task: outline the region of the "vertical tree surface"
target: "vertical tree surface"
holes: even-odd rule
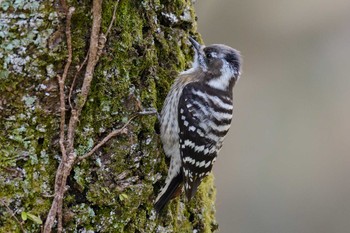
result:
[[[96,16],[92,5],[98,1],[30,0],[2,0],[0,7],[0,232],[39,232],[44,230],[44,225],[57,193],[57,173],[64,164],[62,148],[67,149],[67,156],[72,155],[74,160],[66,181],[61,214],[63,232],[211,232],[217,228],[214,216],[214,205],[215,193],[212,175],[204,181],[194,199],[187,204],[183,196],[173,201],[158,218],[153,211],[153,202],[164,182],[167,168],[159,137],[155,129],[157,119],[156,115],[131,117],[136,113],[152,108],[160,110],[170,86],[179,71],[188,68],[193,53],[187,37],[197,32],[192,0],[138,0],[102,1],[100,33],[106,34],[111,23],[110,33],[105,37],[100,35],[98,43],[90,38],[93,33],[93,23]],[[92,59],[91,46],[97,47],[96,64],[93,68],[91,84],[84,102],[84,84],[88,75],[89,63]],[[111,132],[126,126],[88,158],[79,160]],[[69,136],[70,122],[74,120],[74,110],[82,106],[74,131],[73,149],[69,151]],[[59,230],[59,213],[54,215],[53,231]],[[60,87],[58,80],[64,81]],[[62,132],[66,135],[62,142]],[[65,116],[62,122],[62,112]]]

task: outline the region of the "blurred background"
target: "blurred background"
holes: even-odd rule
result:
[[[217,190],[217,217],[221,233],[350,233],[350,58],[350,1],[346,0],[264,1],[200,0],[195,3],[196,12],[198,17],[198,28],[206,44],[223,43],[231,46],[241,51],[244,60],[242,77],[234,89],[235,109],[233,124],[214,168]]]

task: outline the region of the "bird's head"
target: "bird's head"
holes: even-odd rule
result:
[[[190,37],[189,39],[193,46],[194,47],[195,55],[192,68],[199,69],[203,72],[207,74],[208,79],[210,79],[212,83],[215,82],[219,82],[219,80],[227,80],[233,84],[239,79],[241,67],[241,57],[239,51],[236,50],[228,46],[221,44],[215,44],[207,46],[201,45],[197,41]],[[224,76],[227,79],[223,79]],[[223,82],[224,87],[225,86]]]

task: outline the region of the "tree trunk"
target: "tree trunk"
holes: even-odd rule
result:
[[[101,25],[96,32],[94,3],[100,1],[30,0],[2,0],[0,4],[0,203],[0,232],[51,232],[51,226],[46,228],[47,219],[61,187],[63,201],[60,220],[60,204],[52,216],[52,231],[77,232],[213,232],[217,227],[214,215],[215,192],[212,175],[204,181],[194,199],[188,203],[184,200],[184,196],[174,199],[158,218],[153,211],[153,202],[164,182],[167,172],[167,164],[156,128],[157,116],[132,116],[136,113],[152,108],[160,110],[168,90],[178,72],[188,67],[192,58],[192,50],[188,42],[188,34],[196,34],[195,16],[191,0],[140,1],[136,0],[102,1]],[[114,136],[91,154],[87,154],[110,133],[116,131]],[[94,39],[92,35],[106,34],[111,23],[111,29],[106,38],[100,36]],[[91,85],[84,86],[91,75]],[[66,181],[60,169],[67,174]],[[93,46],[97,54],[93,55]],[[78,159],[85,155],[86,159]]]

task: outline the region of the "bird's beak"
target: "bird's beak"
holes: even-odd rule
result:
[[[197,52],[200,52],[201,48],[201,45],[195,40],[191,37],[189,37],[189,39],[194,48]]]
[[[195,54],[194,60],[193,62],[193,66],[194,68],[199,67],[204,71],[208,70],[205,62],[205,58],[203,50],[204,46],[200,44],[195,40],[191,37],[189,37],[189,39],[194,48]]]

